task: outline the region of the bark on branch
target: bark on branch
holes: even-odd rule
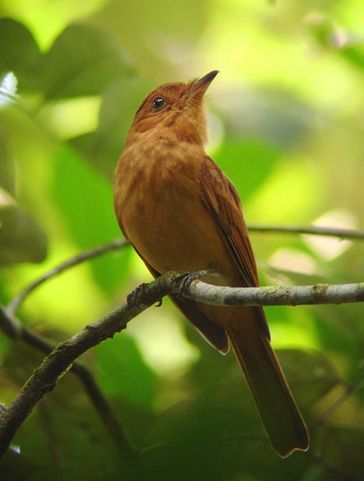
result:
[[[283,305],[292,306],[318,304],[334,304],[364,302],[364,282],[359,283],[335,285],[323,284],[318,284],[310,286],[297,286],[291,287],[271,286],[255,288],[234,288],[230,287],[216,286],[195,280],[191,282],[190,287],[184,292],[184,297],[203,303],[222,306],[237,305],[245,305],[249,306],[258,305],[266,306]]]
[[[186,276],[175,272],[168,272],[150,284],[144,284],[135,290],[128,298],[128,303],[118,308],[98,322],[89,325],[66,341],[59,345],[44,359],[42,363],[31,375],[10,407],[0,413],[0,457],[4,454],[16,432],[38,402],[50,391],[55,387],[58,381],[70,368],[78,357],[90,348],[113,336],[125,328],[128,322],[140,313],[168,294],[172,294],[206,303],[221,305],[290,305],[359,302],[364,301],[364,283],[339,285],[325,285],[286,287],[234,288],[214,286],[199,281],[193,276],[191,282],[186,281]]]

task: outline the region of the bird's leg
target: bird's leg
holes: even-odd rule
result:
[[[148,285],[147,283],[142,283],[133,290],[127,297],[127,302],[128,306],[136,305],[142,302],[145,296],[146,289]]]
[[[185,293],[193,281],[206,277],[212,277],[218,275],[217,271],[212,268],[207,269],[199,271],[190,273],[191,272],[185,272],[180,274],[175,277],[174,281],[176,285],[178,291],[177,296],[183,298]],[[130,306],[142,303],[144,302],[147,295],[147,290],[150,284],[142,283],[131,292],[127,297],[127,304]],[[157,301],[156,302],[155,306],[159,308],[162,304],[162,298]]]
[[[180,282],[179,293],[177,296],[183,298],[186,292],[191,284],[194,280],[198,280],[204,277],[212,277],[218,275],[216,269],[210,268],[208,269],[190,273],[188,272],[182,274],[176,278],[176,282]]]
[[[127,297],[127,302],[128,306],[137,305],[142,303],[145,299],[146,293],[146,289],[150,285],[146,283],[142,283],[133,290]],[[155,306],[156,307],[160,307],[162,304],[163,300],[162,298],[158,300],[157,299]]]

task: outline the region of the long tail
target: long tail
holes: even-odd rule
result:
[[[309,446],[309,435],[305,424],[289,388],[277,358],[271,347],[269,339],[262,330],[258,328],[258,322],[259,314],[255,308],[244,309],[244,316],[239,323],[235,322],[225,326],[233,348],[243,370],[261,416],[264,425],[273,446],[282,457],[287,457],[293,450],[307,450]]]

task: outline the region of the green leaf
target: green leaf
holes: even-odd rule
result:
[[[262,141],[251,139],[239,140],[227,139],[218,152],[213,156],[216,161],[232,181],[239,191],[244,193],[244,200],[248,199],[268,177],[272,171],[275,163],[280,157],[280,153],[278,149]]]
[[[204,389],[204,378],[201,374],[196,380],[196,385],[190,394],[188,400],[183,400],[162,413],[155,421],[150,431],[150,448],[145,454],[145,473],[148,473],[148,479],[157,479],[162,467],[166,479],[181,480],[191,479],[226,480],[272,480],[289,481],[300,478],[303,468],[303,464],[309,462],[309,458],[293,456],[290,460],[282,461],[272,449],[263,428],[253,401],[244,384],[243,373],[237,368],[229,369],[222,377],[220,373],[216,375],[217,383],[213,388]],[[189,475],[193,466],[193,476]]]
[[[353,427],[330,426],[324,430],[321,440],[321,452],[323,459],[327,460],[329,464],[334,466],[340,471],[346,474],[346,479],[361,480],[364,472],[364,459],[363,455],[364,437],[364,431],[361,423],[358,418],[356,423],[352,425]]]
[[[147,408],[152,408],[156,392],[156,377],[152,370],[146,365],[134,340],[126,334],[117,335],[113,340],[98,345],[95,350],[98,363],[98,372],[97,377],[104,391],[109,395],[118,398],[126,400],[132,404]]]
[[[99,120],[99,126],[95,133],[84,135],[73,141],[73,145],[94,165],[109,178],[111,178],[121,151],[127,132],[130,127],[136,111],[145,96],[151,88],[151,84],[145,81],[135,78],[117,80],[105,90],[102,101]]]
[[[305,352],[300,350],[289,349],[278,351],[279,358],[292,390],[300,405],[308,407],[325,395],[341,381],[338,373],[335,367],[328,357],[323,353],[316,351]]]
[[[113,201],[112,185],[80,156],[77,152],[65,145],[58,152],[55,159],[53,190],[54,198],[62,213],[67,229],[80,248],[84,249],[108,242],[121,236],[114,212]],[[127,262],[130,250],[124,249],[119,253],[102,256],[92,262],[93,273],[100,286],[109,292],[120,287],[123,278],[128,275]],[[118,262],[115,262],[115,255],[118,255]]]
[[[10,205],[5,207],[0,208],[0,265],[4,265],[22,262],[40,262],[45,259],[47,251],[47,242],[46,237],[43,231],[27,213],[15,206]]]
[[[66,28],[56,40],[49,51],[45,54],[41,74],[40,85],[46,98],[64,98],[82,96],[96,95],[116,78],[128,76],[131,72],[131,68],[126,61],[120,48],[106,33],[97,29],[81,25],[73,25]]]
[[[11,70],[19,81],[19,86],[21,91],[25,90],[29,91],[34,89],[38,81],[38,69],[41,56],[39,48],[32,35],[26,27],[17,21],[7,18],[0,19],[0,76]]]
[[[0,129],[0,194],[2,189],[5,189],[10,195],[14,195],[15,187],[15,163],[14,158],[10,155],[8,144],[5,133]],[[0,200],[0,204],[2,204],[1,199]]]
[[[349,46],[345,48],[343,48],[340,52],[342,57],[352,65],[359,69],[363,71],[364,69],[364,52],[363,48],[361,48],[354,46]]]
[[[317,338],[322,349],[331,353],[331,355],[335,354],[344,357],[346,370],[351,363],[351,370],[355,373],[359,364],[361,363],[362,355],[363,331],[358,321],[363,317],[363,307],[359,304],[344,304],[340,305],[312,306],[312,309],[315,315],[316,332]]]

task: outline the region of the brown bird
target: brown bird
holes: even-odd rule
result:
[[[205,154],[204,147],[207,140],[207,124],[203,106],[204,93],[219,71],[214,70],[197,80],[187,83],[170,83],[161,85],[146,97],[137,111],[116,170],[114,189],[115,210],[120,227],[155,278],[168,270],[193,272],[213,268],[219,276],[203,278],[212,284],[231,286],[258,286],[257,270],[238,194],[235,188],[215,163]],[[266,430],[274,447],[283,458],[295,450],[307,450],[309,446],[309,434],[288,386],[276,356],[271,348],[269,331],[263,309],[259,307],[219,307],[202,304],[174,297],[173,302],[210,343],[225,354],[231,344],[247,380]]]

